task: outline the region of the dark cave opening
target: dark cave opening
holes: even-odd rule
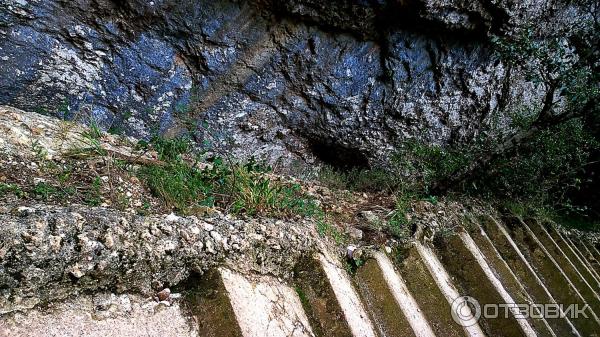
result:
[[[369,161],[365,154],[361,151],[359,149],[346,147],[332,142],[322,141],[312,141],[310,145],[311,152],[322,162],[340,171],[348,171],[354,169],[370,169]]]

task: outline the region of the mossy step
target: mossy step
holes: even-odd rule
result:
[[[490,281],[486,275],[485,266],[481,265],[477,259],[467,247],[458,233],[448,235],[437,235],[435,242],[436,252],[446,269],[452,277],[462,296],[470,296],[477,300],[482,307],[488,304],[508,303],[498,288],[498,285]],[[488,336],[506,337],[527,336],[531,336],[535,335],[529,326],[524,330],[523,328],[512,315],[506,316],[500,314],[497,318],[489,319],[482,317],[479,321],[479,323]]]
[[[533,268],[532,264],[525,256],[520,248],[509,234],[505,226],[501,225],[492,217],[486,215],[477,219],[477,225],[473,231],[480,230],[483,232],[480,236],[487,236],[497,251],[526,290],[528,295],[536,303],[557,303],[559,300],[554,297],[550,290],[540,277],[537,271]],[[558,336],[581,336],[569,318],[565,318],[549,319],[547,321]],[[480,237],[476,235],[475,238]]]
[[[295,289],[299,296],[310,323],[316,336],[321,337],[343,337],[352,336],[351,332],[342,310],[337,300],[334,292],[317,258],[307,257],[294,269],[294,283]]]
[[[578,290],[588,304],[591,306],[595,313],[600,313],[600,297],[592,286],[576,267],[574,263],[567,254],[549,234],[543,226],[536,220],[531,220],[526,222],[521,222],[525,229],[531,231],[530,235],[535,236],[544,248],[552,257],[560,267],[565,274]]]
[[[349,275],[340,265],[339,261],[330,256],[326,251],[318,254],[319,261],[322,268],[340,306],[353,337],[373,337],[377,336],[376,330],[366,309],[353,285]]]
[[[494,246],[492,242],[484,231],[476,224],[468,223],[472,225],[468,234],[469,238],[484,257],[489,266],[493,271],[496,277],[501,281],[504,288],[512,298],[515,303],[535,303],[526,290],[523,285],[504,260]],[[544,318],[534,319],[527,319],[535,331],[537,336],[541,336],[551,337],[556,335],[548,323]]]
[[[596,249],[592,243],[584,239],[573,239],[574,243],[579,247],[586,256],[586,258],[600,276],[600,252]]]
[[[504,223],[498,225],[504,227],[508,234],[517,245],[527,261],[532,265],[536,273],[537,273],[558,303],[565,305],[576,304],[581,308],[587,303],[584,298],[567,276],[561,267],[532,232],[517,219],[507,219]],[[587,311],[589,318],[573,318],[572,322],[583,336],[596,336],[600,330],[600,325],[594,312],[591,309]]]
[[[419,253],[415,244],[411,244],[409,247],[396,255],[395,264],[408,289],[417,302],[421,311],[428,321],[436,336],[456,337],[467,336],[465,331],[452,319],[450,303],[446,299]]]
[[[189,288],[185,292],[184,302],[186,310],[191,314],[197,324],[199,336],[208,337],[243,337],[241,330],[230,302],[229,295],[217,270],[213,270],[201,276],[193,276],[189,278],[184,286]]]
[[[398,304],[394,299],[394,296],[389,287],[376,260],[370,259],[355,272],[354,281],[356,287],[359,291],[360,297],[370,313],[380,336],[390,337],[393,336],[416,336],[414,332]]]
[[[596,273],[582,255],[577,247],[574,246],[568,239],[558,232],[553,224],[545,223],[541,224],[554,241],[561,249],[568,259],[573,263],[575,267],[580,273],[596,293],[597,295],[600,290],[600,279]]]

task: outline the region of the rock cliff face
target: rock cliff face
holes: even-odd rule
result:
[[[373,166],[383,162],[398,143],[409,137],[442,144],[464,141],[491,129],[513,108],[541,101],[539,89],[494,58],[488,44],[488,35],[531,25],[546,33],[578,29],[572,21],[583,22],[580,8],[558,1],[371,0],[304,1],[168,0],[144,1],[135,0],[3,0],[0,4],[0,103],[68,118],[93,119],[103,127],[143,138],[157,132],[176,134],[192,130],[198,143],[226,150],[238,157],[259,156],[286,167],[323,161],[335,165]]]

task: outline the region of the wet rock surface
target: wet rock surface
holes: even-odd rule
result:
[[[435,143],[461,142],[491,128],[496,115],[509,111],[508,102],[516,107],[541,101],[539,88],[525,81],[517,71],[510,72],[492,56],[485,35],[532,24],[547,33],[578,29],[574,19],[584,22],[585,14],[572,5],[551,1],[513,1],[481,2],[432,0],[412,1],[234,1],[119,1],[97,0],[62,1],[56,0],[30,1],[8,0],[0,5],[0,103],[72,119],[95,120],[101,126],[142,138],[158,132],[175,135],[191,130],[199,144],[227,150],[236,158],[258,156],[288,169],[317,161],[335,165],[377,165],[403,139],[417,137]]]

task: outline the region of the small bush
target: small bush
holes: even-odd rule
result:
[[[85,200],[86,203],[91,206],[100,206],[102,202],[102,198],[101,193],[102,182],[101,178],[97,176],[98,177],[95,177],[90,187],[90,189],[87,193]]]
[[[206,172],[195,168],[182,161],[168,162],[166,166],[156,165],[143,166],[138,172],[141,178],[145,181],[154,195],[162,199],[167,205],[180,211],[184,211],[191,206],[196,205],[201,205],[210,206],[214,205],[214,197],[213,195],[214,185],[219,182],[212,179],[222,174],[220,167],[214,167]]]
[[[188,153],[192,150],[192,146],[190,140],[186,137],[170,139],[166,139],[161,137],[154,136],[151,140],[154,150],[156,150],[160,159],[166,161],[174,161],[180,159],[181,155]]]
[[[535,208],[545,207],[560,208],[564,209],[571,208],[571,202],[566,196],[568,191],[578,189],[581,184],[579,175],[589,160],[591,151],[598,148],[598,143],[585,129],[581,120],[575,119],[566,123],[552,127],[539,133],[528,145],[520,148],[515,152],[497,158],[492,164],[490,170],[481,173],[479,177],[472,179],[472,184],[466,186],[466,192],[480,196],[511,201],[518,201],[529,205],[536,204]]]
[[[399,184],[405,191],[410,190],[412,194],[428,195],[433,185],[437,182],[455,173],[475,160],[477,148],[475,145],[454,147],[442,147],[438,145],[427,144],[413,140],[404,143],[391,158],[392,169],[398,177]]]

